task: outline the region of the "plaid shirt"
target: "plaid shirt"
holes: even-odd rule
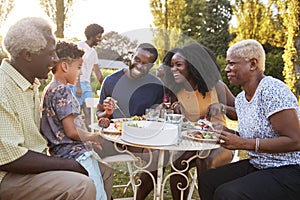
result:
[[[47,142],[40,133],[40,116],[39,112],[38,85],[38,79],[34,85],[29,82],[5,60],[3,60],[0,67],[0,92],[1,90],[0,104],[0,166],[11,162],[23,156],[29,150],[37,152],[46,152]],[[0,182],[6,174],[6,172],[0,170]]]

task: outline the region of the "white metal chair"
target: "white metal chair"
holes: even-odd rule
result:
[[[93,124],[95,121],[95,111],[96,111],[99,100],[99,98],[86,98],[85,103],[86,103],[86,107],[89,108],[90,108],[91,116],[91,123]],[[91,132],[94,133],[95,129],[94,131],[93,127],[91,127]]]
[[[132,172],[132,162],[138,161],[137,160],[137,158],[135,158],[132,156],[125,153],[124,154],[120,154],[106,157],[102,159],[104,162],[109,163],[126,162],[129,174],[130,174],[130,180],[127,184],[119,185],[114,185],[113,188],[123,188],[124,186],[124,194],[131,183],[133,191],[135,186],[133,177],[131,176]],[[95,115],[97,107],[99,100],[99,98],[86,98],[85,102],[87,107],[91,109],[91,122],[92,124],[95,123]],[[95,131],[91,125],[91,132],[93,132]]]

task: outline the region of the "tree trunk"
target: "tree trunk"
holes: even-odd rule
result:
[[[65,8],[64,4],[64,0],[56,0],[56,22],[57,28],[55,33],[56,37],[60,38],[64,38],[64,29],[65,15],[65,11],[64,13]]]

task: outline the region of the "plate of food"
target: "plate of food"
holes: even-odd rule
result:
[[[184,131],[182,132],[182,136],[187,138],[200,141],[213,142],[217,142],[218,140],[218,134],[214,132],[210,131],[202,130],[194,129],[196,130],[190,130]]]
[[[122,131],[122,126],[123,122],[131,121],[131,118],[118,118],[114,119],[111,119],[113,126],[114,129],[121,133]]]
[[[111,119],[112,122],[120,122],[135,121],[139,121],[146,120],[146,118],[143,114],[143,116],[139,116],[135,115],[136,116],[133,116],[129,118],[121,118]]]
[[[141,121],[146,119],[145,116],[133,116],[130,118],[120,118],[112,119],[110,120],[114,123],[112,123],[114,127],[114,129],[118,130],[121,134],[122,130],[122,125],[124,122],[133,121]]]
[[[114,118],[116,119],[111,119],[112,122],[120,122],[131,121],[131,118]]]
[[[194,129],[198,129],[196,128],[195,127],[195,123],[191,122],[187,120],[183,120],[182,124],[182,128],[181,126],[182,130]],[[201,128],[200,126],[199,129]]]
[[[110,123],[109,127],[105,128],[102,129],[103,134],[104,133],[117,134],[121,134],[122,130],[122,124],[120,129],[119,127],[114,124],[116,123]]]
[[[146,120],[146,116],[144,115],[140,116],[134,115],[136,116],[132,116],[130,119],[133,121],[141,121]]]

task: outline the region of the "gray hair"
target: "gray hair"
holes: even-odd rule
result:
[[[47,43],[47,39],[46,37],[52,34],[52,27],[46,19],[38,17],[27,17],[18,21],[9,28],[6,34],[3,38],[3,46],[5,51],[9,54],[11,58],[15,58],[20,55],[22,50],[27,50],[32,53],[40,53],[38,52],[46,47]]]
[[[227,51],[227,56],[229,55],[233,55],[237,57],[244,58],[245,60],[249,60],[253,58],[257,59],[258,61],[258,67],[263,73],[265,69],[265,52],[262,45],[257,41],[253,39],[246,39],[248,40],[243,40],[236,43],[229,47]]]

